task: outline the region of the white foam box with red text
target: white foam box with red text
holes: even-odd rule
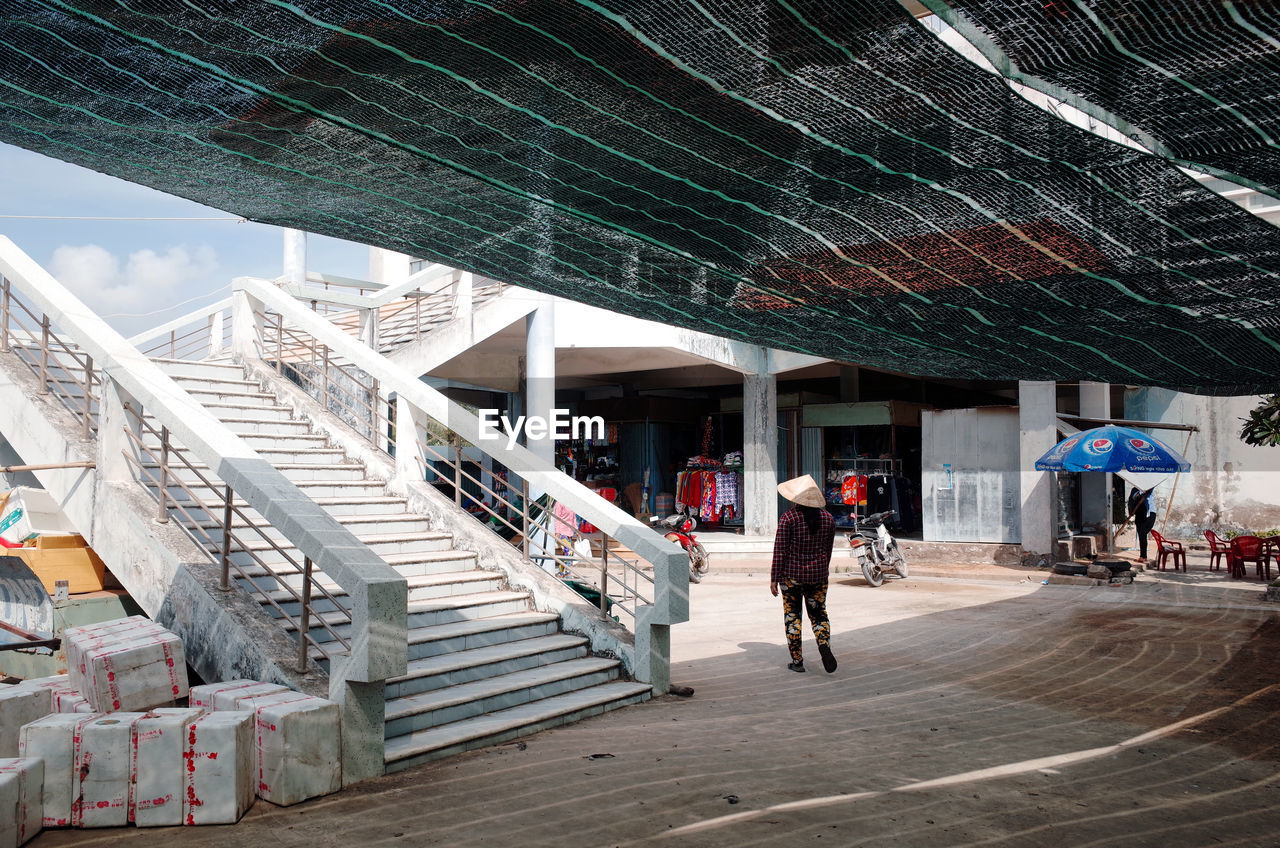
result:
[[[191,688],[189,694],[189,706],[200,707],[210,710],[221,709],[237,709],[236,703],[238,698],[289,691],[286,686],[246,679],[238,679],[224,682],[199,685]]]
[[[22,726],[53,712],[52,691],[47,688],[12,686],[0,689],[0,757],[9,758],[18,756],[19,734]]]
[[[291,691],[240,699],[239,707],[256,712],[255,741],[258,797],[281,806],[293,805],[307,799],[333,793],[341,789],[341,739],[339,706],[334,702]]]
[[[106,712],[120,710],[145,710],[171,703],[189,693],[182,642],[175,634],[147,619],[132,617],[111,628],[67,628],[63,635],[68,655],[68,673],[73,684],[96,711]]]
[[[187,725],[186,766],[186,783],[183,807],[183,823],[187,825],[228,824],[238,821],[254,802],[254,715],[246,711],[208,712]]]
[[[44,764],[42,760],[33,758],[0,758],[0,848],[17,848],[37,835],[42,829],[43,806],[42,799]]]

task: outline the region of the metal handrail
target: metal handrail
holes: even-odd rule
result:
[[[612,551],[614,557],[625,567],[622,576],[611,575],[608,569],[610,536],[601,532],[600,581],[596,581],[595,571],[585,574],[581,571],[593,561],[582,557],[570,546],[566,546],[572,554],[562,554],[556,549],[560,546],[539,541],[539,537],[549,540],[560,538],[552,504],[542,508],[540,517],[536,517],[521,481],[522,497],[518,506],[495,490],[485,485],[482,479],[463,469],[460,449],[454,447],[452,459],[419,438],[418,445],[421,450],[450,465],[453,475],[452,480],[432,462],[418,459],[426,480],[453,486],[455,504],[461,506],[482,524],[488,521],[472,513],[472,506],[520,536],[525,555],[531,559],[554,562],[557,568],[555,576],[564,579],[571,578],[587,583],[595,583],[602,591],[602,607],[606,595],[612,603],[633,617],[636,605],[652,603],[652,592],[647,597],[638,590],[641,580],[653,585],[653,578],[634,561]],[[484,499],[464,492],[461,483],[464,478],[497,501],[491,507]],[[515,513],[521,523],[517,526],[497,509],[498,504]],[[620,589],[617,594],[609,593],[608,584],[610,578]],[[515,486],[507,481],[500,481],[507,490],[516,490]],[[627,583],[628,571],[634,575],[634,582]],[[436,482],[425,476],[428,472],[436,475]],[[529,552],[530,545],[537,545],[537,552]]]
[[[131,337],[128,341],[147,356],[197,360],[206,358],[224,350],[230,338],[231,310],[231,298],[226,298]],[[214,339],[220,343],[215,346]]]
[[[390,438],[371,435],[388,433],[395,424],[393,417],[381,410],[394,408],[377,400],[379,387],[376,380],[351,367],[344,366],[327,344],[285,324],[282,313],[264,310],[256,314],[264,331],[260,340],[264,362],[273,363],[276,372],[293,382],[331,411],[334,405],[361,425],[356,429],[383,454],[391,457]],[[609,538],[603,534],[599,590],[610,602],[633,617],[636,605],[652,603],[652,595],[646,596],[639,591],[640,581],[654,582],[637,562],[614,553],[614,558],[624,567],[621,574],[609,575]],[[525,498],[519,511],[523,524],[523,549],[527,558],[555,562],[557,578],[596,583],[597,571],[583,574],[584,558],[560,555],[552,546],[538,542],[530,530],[540,530],[548,539],[557,537],[552,526],[542,527],[532,518],[529,503]],[[462,505],[461,481],[464,477],[499,497],[481,481],[463,470],[459,460],[460,452],[455,451],[453,464],[454,480],[448,480],[429,462],[425,470],[435,472],[442,483],[453,484],[456,505]],[[514,526],[481,500],[471,498],[487,516],[515,530]],[[425,442],[419,434],[418,445],[445,463],[451,461]],[[355,390],[343,387],[331,378],[330,369],[339,373]],[[302,365],[314,367],[323,372],[316,376]],[[516,509],[509,500],[502,498],[503,505]],[[344,401],[342,395],[350,396],[351,403]],[[615,591],[610,594],[610,577]],[[533,544],[539,550],[529,551]]]
[[[81,420],[81,437],[87,441],[97,429],[97,401],[93,386],[101,386],[101,375],[89,354],[66,342],[54,331],[48,315],[39,316],[16,295],[8,278],[0,275],[0,286],[4,290],[0,300],[1,350],[15,354],[41,382],[41,393],[53,395],[68,412]],[[73,362],[73,366],[59,359],[51,362],[50,351],[55,346]],[[21,313],[25,313],[36,327],[29,327],[21,320]],[[55,378],[50,374],[51,367],[64,375],[66,379]],[[65,384],[69,380],[79,391],[78,395],[70,391]],[[39,351],[39,357],[31,356],[33,344]]]
[[[317,588],[322,599],[330,602],[334,608],[332,616],[351,622],[350,613],[327,588],[312,577],[307,557],[302,565],[235,503],[233,489],[220,480],[211,480],[181,452],[170,450],[167,428],[157,429],[145,419],[141,419],[141,431],[161,438],[160,455],[141,436],[126,426],[126,436],[139,452],[154,462],[154,466],[144,464],[140,457],[126,451],[125,458],[136,471],[144,490],[151,491],[150,483],[155,486],[157,502],[167,515],[172,510],[181,514],[182,520],[177,523],[222,570],[222,584],[226,587],[228,570],[233,568],[249,593],[262,599],[298,630],[299,640],[307,642],[328,660],[332,654],[302,624],[311,617],[312,589]],[[269,590],[259,587],[242,564],[231,557],[232,552],[248,557],[301,607],[296,619],[272,597]],[[264,559],[232,528],[237,517],[292,566],[290,570],[277,569]],[[172,475],[167,462],[175,454],[183,467],[193,474],[205,488],[213,491],[221,488],[224,493],[222,500],[212,504],[196,494],[186,482]],[[337,632],[326,616],[317,614],[316,619],[337,643],[349,652],[350,641]],[[205,519],[194,516],[185,503],[168,499],[167,490],[170,485],[178,486]],[[224,518],[217,526],[223,535],[219,540],[205,526],[209,517],[217,514],[214,510],[221,510]],[[304,574],[303,589],[295,590],[284,578],[291,574]],[[304,663],[298,671],[306,671]]]

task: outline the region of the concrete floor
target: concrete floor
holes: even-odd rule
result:
[[[692,699],[669,697],[382,779],[284,810],[259,801],[237,827],[46,832],[29,844],[37,848],[68,846],[289,846],[732,846],[793,844],[927,846],[1159,846],[1280,844],[1280,779],[1278,764],[1280,606],[1262,603],[1260,582],[1228,581],[1193,557],[1190,575],[1149,575],[1133,586],[1102,588],[1040,585],[1041,573],[1013,568],[919,569],[873,590],[852,574],[833,581],[829,599],[839,670],[826,676],[807,638],[808,673],[787,672],[779,608],[762,574],[714,573],[693,590],[693,621],[673,629],[676,682],[696,688]]]

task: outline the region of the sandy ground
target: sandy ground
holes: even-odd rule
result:
[[[670,697],[360,785],[340,794],[284,809],[260,801],[237,827],[43,833],[31,846],[360,846],[734,846],[794,844],[893,846],[1175,846],[1280,844],[1279,689],[1276,671],[1280,606],[1262,603],[1260,582],[1229,581],[1193,560],[1190,575],[1150,575],[1131,587],[1044,586],[1034,570],[925,568],[873,590],[852,574],[835,580],[828,595],[839,670],[825,675],[807,632],[808,673],[786,671],[780,609],[760,574],[714,573],[694,589],[693,621],[673,629],[676,682],[696,688],[692,699]]]

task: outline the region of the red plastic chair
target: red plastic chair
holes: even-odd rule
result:
[[[1250,562],[1255,563],[1259,577],[1263,576],[1264,562],[1269,576],[1269,563],[1267,545],[1265,541],[1256,536],[1247,535],[1234,537],[1230,542],[1231,553],[1228,559],[1230,570],[1230,575],[1234,578],[1245,578],[1245,563]]]
[[[1161,571],[1165,570],[1165,563],[1169,558],[1173,558],[1173,570],[1178,570],[1179,566],[1186,573],[1186,554],[1182,543],[1169,541],[1153,529],[1150,534],[1157,544],[1158,548],[1158,564]]]
[[[1211,556],[1210,561],[1210,570],[1219,570],[1221,562],[1225,559],[1228,559],[1231,553],[1231,548],[1229,544],[1221,539],[1211,530],[1205,530],[1204,533],[1205,538],[1209,544]]]

